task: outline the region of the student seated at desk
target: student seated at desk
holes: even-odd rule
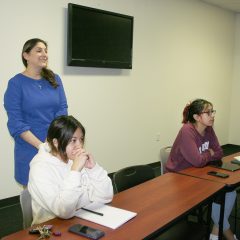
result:
[[[183,125],[178,134],[172,147],[166,166],[166,171],[175,172],[191,167],[204,167],[208,162],[221,159],[223,155],[223,152],[213,129],[215,110],[213,110],[213,105],[209,101],[202,99],[196,99],[185,107],[183,113]],[[236,236],[232,233],[228,219],[233,208],[236,197],[236,191],[226,193],[225,204],[224,221],[223,225],[224,235],[227,240],[237,240]],[[216,203],[213,203],[212,208],[212,218],[214,225],[210,236],[210,240],[218,240],[219,223],[220,213],[220,205]]]
[[[52,121],[49,128],[47,136],[47,142],[42,144],[37,155],[33,159],[30,164],[30,170],[28,188],[32,198],[33,224],[38,224],[57,217],[67,219],[74,216],[76,209],[80,208],[92,202],[96,202],[107,203],[111,201],[113,197],[113,189],[111,180],[104,169],[94,161],[92,155],[83,148],[85,137],[85,129],[78,120],[71,116],[61,116]]]

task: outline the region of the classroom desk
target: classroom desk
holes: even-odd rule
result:
[[[75,217],[67,220],[56,218],[47,222],[47,224],[53,224],[53,231],[58,230],[62,232],[62,237],[52,237],[56,240],[82,240],[87,239],[69,232],[68,229],[71,225],[78,223],[83,224],[103,230],[106,234],[101,240],[133,240],[148,239],[164,231],[186,215],[192,210],[210,201],[224,188],[224,184],[191,177],[174,173],[167,173],[115,195],[111,205],[117,207],[137,212],[137,216],[115,230]],[[29,235],[27,230],[23,230],[5,237],[1,240],[36,240],[38,236]]]
[[[199,178],[208,180],[225,184],[225,191],[233,191],[236,187],[240,186],[240,170],[235,171],[233,172],[226,170],[220,169],[210,165],[200,168],[193,167],[185,169],[179,172],[180,173],[185,175]],[[215,171],[228,174],[230,176],[226,178],[222,178],[213,176],[206,174],[210,171]],[[227,162],[229,162],[234,159],[234,156],[239,156],[240,152],[223,157],[222,161]],[[224,209],[224,207],[221,208],[220,219],[219,228],[222,229]],[[220,231],[219,235],[219,239],[222,239],[222,231]],[[224,202],[223,200],[222,205]]]
[[[193,167],[182,170],[180,173],[190,176],[192,176],[213,181],[220,182],[226,184],[226,186],[233,189],[240,185],[240,170],[239,170],[232,172],[227,170],[219,169],[215,167],[211,166],[206,166],[202,168],[197,168]],[[228,174],[230,176],[227,178],[221,178],[213,176],[206,174],[210,171],[215,171]],[[234,159],[234,156],[239,156],[240,154],[240,152],[237,153],[233,154],[232,154],[223,158],[222,160],[225,162],[229,162]]]

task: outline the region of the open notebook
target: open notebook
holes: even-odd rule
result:
[[[81,209],[80,209],[76,212],[75,216],[86,220],[94,222],[98,224],[103,225],[110,228],[115,229],[117,228],[131,219],[137,215],[137,213],[122,209],[99,203],[92,203],[84,207],[86,209],[92,210],[96,212],[104,214],[103,215],[103,216]]]

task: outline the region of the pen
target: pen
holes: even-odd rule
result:
[[[85,211],[87,211],[98,215],[102,216],[105,214],[98,212],[88,209],[82,207],[81,209]]]

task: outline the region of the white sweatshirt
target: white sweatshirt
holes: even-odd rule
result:
[[[81,172],[71,170],[72,161],[70,159],[67,164],[49,153],[49,148],[47,143],[42,144],[38,153],[30,163],[30,168],[28,188],[32,198],[33,221],[32,224],[38,224],[56,217],[67,219],[73,217],[75,214],[75,210],[92,202],[97,202],[106,203],[111,202],[113,195],[113,189],[111,180],[108,176],[106,171],[96,163],[93,169],[82,168]]]

